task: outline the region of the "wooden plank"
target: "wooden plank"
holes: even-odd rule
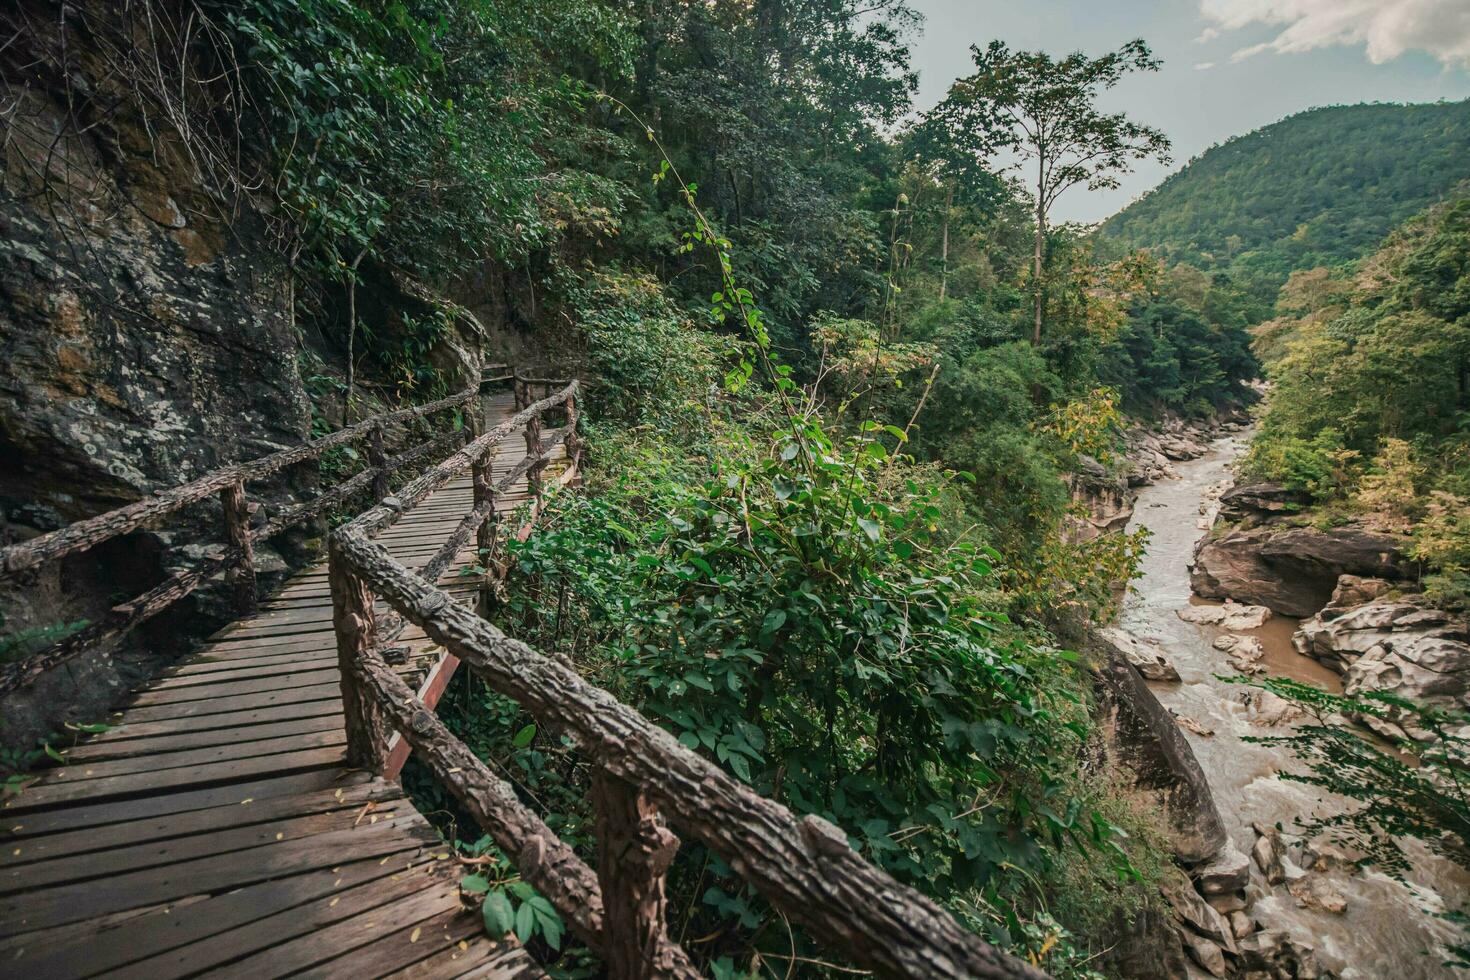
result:
[[[438,980],[442,978],[457,978],[481,980],[533,980],[545,977],[545,972],[520,945],[512,942],[497,943],[482,935],[466,939],[467,950],[460,950],[458,943],[410,966],[387,974],[385,980]]]
[[[402,875],[403,864],[419,850],[417,842],[409,842],[402,851],[251,885],[231,892],[212,896],[192,896],[140,914],[105,917],[81,924],[71,924],[0,941],[0,956],[37,978],[85,976],[117,968],[173,949],[184,953],[191,944],[307,902],[330,899],[397,875],[419,887],[419,881]],[[150,959],[148,968],[166,974],[167,958]]]
[[[135,709],[205,700],[218,703],[227,700],[231,703],[240,696],[287,690],[293,691],[320,685],[338,683],[340,675],[335,665],[319,669],[236,679],[230,675],[218,676],[204,683],[175,687],[152,688],[139,695],[134,702],[134,708],[129,714],[136,713]]]
[[[335,679],[329,683],[294,689],[265,691],[253,694],[238,695],[225,699],[206,699],[138,708],[128,712],[126,717],[131,721],[160,721],[220,714],[236,714],[245,709],[257,709],[340,698],[340,685]]]
[[[260,658],[241,658],[235,661],[196,661],[183,668],[164,675],[148,689],[153,691],[215,683],[222,679],[215,675],[227,673],[232,681],[290,673],[302,670],[322,669],[321,665],[336,663],[335,659],[323,652]]]
[[[59,829],[51,833],[6,835],[3,866],[103,850],[282,819],[294,815],[303,816],[340,809],[360,810],[369,802],[389,803],[402,798],[402,789],[396,784],[381,779],[343,787],[253,800],[251,804],[241,806],[238,800],[228,804],[180,813],[173,813],[78,830]],[[18,844],[23,854],[17,857],[12,853]]]
[[[84,882],[0,897],[0,920],[15,932],[56,927],[140,907],[151,907],[196,894],[222,891],[290,874],[342,864],[352,860],[385,856],[402,850],[406,840],[416,840],[426,849],[437,843],[437,837],[420,816],[414,814],[389,821],[246,850]]]
[[[398,863],[361,864],[342,870],[343,885],[333,888],[331,879],[320,874],[312,876],[317,887],[309,901],[300,886],[288,895],[258,894],[252,897],[263,917],[235,925],[227,920],[217,932],[134,963],[108,976],[113,980],[172,980],[210,969],[301,936],[310,935],[338,923],[408,897],[424,889],[426,878],[417,874],[402,874]],[[212,908],[218,899],[192,906],[186,911],[194,917],[206,916],[217,920],[221,910]],[[257,885],[252,888],[261,893],[271,885]]]
[[[138,773],[156,772],[184,767],[198,768],[245,759],[343,744],[345,737],[339,726],[324,731],[242,741],[202,748],[150,754],[130,754],[118,759],[102,761],[70,760],[66,768],[47,781],[45,785],[73,785],[85,781]]]
[[[271,947],[221,968],[213,975],[216,980],[254,980],[258,977],[296,975],[341,954],[379,940],[390,928],[405,926],[404,943],[415,926],[432,918],[448,906],[458,907],[458,883],[439,880],[405,898],[302,937]],[[356,974],[335,970],[334,976],[377,975],[372,973]],[[418,948],[421,958],[435,951],[427,946]]]
[[[396,918],[387,923],[393,930],[370,943],[299,974],[300,980],[334,980],[341,977],[379,977],[410,967],[446,950],[454,957],[467,957],[467,951],[458,950],[457,944],[484,932],[479,918],[460,908],[456,891],[452,906],[427,919]],[[408,903],[400,902],[383,911],[394,914]]]
[[[198,716],[149,722],[137,721],[126,718],[115,728],[93,738],[88,745],[140,738],[243,727],[259,724],[315,717],[336,717],[340,724],[341,704],[339,699],[317,701],[238,711],[227,711],[216,715]]]
[[[340,746],[281,753],[251,759],[235,760],[202,770],[192,767],[145,772],[100,779],[88,779],[75,782],[45,782],[29,788],[7,810],[7,814],[23,814],[32,810],[54,808],[78,801],[102,802],[111,798],[151,795],[170,790],[238,783],[272,774],[283,774],[319,769],[341,769],[345,758],[344,750]]]
[[[55,885],[120,874],[222,854],[364,825],[370,825],[398,816],[410,808],[406,800],[384,800],[369,814],[364,806],[313,813],[293,813],[280,819],[227,829],[216,828],[204,833],[113,847],[101,852],[57,857],[34,865],[0,866],[0,896]]]
[[[204,748],[340,729],[341,719],[331,714],[253,726],[159,735],[128,740],[101,742],[92,739],[66,751],[67,764],[73,766],[123,757],[142,756],[194,748]]]

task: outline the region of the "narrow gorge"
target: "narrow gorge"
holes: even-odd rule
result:
[[[1407,884],[1353,864],[1362,854],[1333,842],[1330,831],[1304,836],[1298,822],[1339,813],[1349,802],[1285,777],[1300,766],[1283,748],[1249,740],[1288,732],[1304,718],[1302,709],[1249,682],[1262,677],[1288,678],[1331,691],[1377,685],[1417,696],[1466,697],[1470,656],[1463,624],[1414,602],[1401,573],[1394,582],[1360,576],[1400,571],[1399,552],[1361,530],[1325,534],[1306,527],[1271,532],[1270,515],[1289,513],[1279,487],[1234,487],[1233,468],[1251,435],[1239,426],[1211,439],[1196,458],[1158,466],[1136,496],[1126,529],[1148,528],[1148,550],[1116,623],[1101,635],[1148,677],[1148,688],[1182,729],[1210,792],[1203,801],[1191,795],[1186,810],[1196,822],[1190,841],[1211,840],[1213,854],[1175,852],[1196,865],[1194,893],[1168,892],[1194,966],[1220,977],[1288,967],[1292,976],[1440,978],[1459,975],[1439,962],[1435,949],[1455,939],[1455,929],[1439,916],[1470,888],[1466,871],[1417,847]],[[1269,565],[1261,556],[1261,539],[1276,540]],[[1217,820],[1225,833],[1212,840]]]

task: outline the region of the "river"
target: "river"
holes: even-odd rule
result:
[[[1174,465],[1179,477],[1142,489],[1128,530],[1145,525],[1152,533],[1139,578],[1125,601],[1119,626],[1137,638],[1156,642],[1181,675],[1181,682],[1150,684],[1163,704],[1177,714],[1189,717],[1215,733],[1207,737],[1185,730],[1211,787],[1217,807],[1236,846],[1248,855],[1255,839],[1251,823],[1280,824],[1290,842],[1295,819],[1340,805],[1340,800],[1323,800],[1319,790],[1281,779],[1276,773],[1293,762],[1277,748],[1244,742],[1241,737],[1280,731],[1252,724],[1240,699],[1243,688],[1217,679],[1215,675],[1232,673],[1223,655],[1210,642],[1223,631],[1180,621],[1177,611],[1192,602],[1188,570],[1210,488],[1230,479],[1230,465],[1246,444],[1247,435],[1239,434],[1217,440],[1203,458]],[[1285,929],[1296,940],[1314,947],[1322,964],[1346,980],[1439,978],[1470,976],[1443,966],[1434,946],[1458,933],[1427,910],[1442,907],[1440,891],[1453,900],[1470,893],[1467,875],[1416,847],[1417,896],[1405,886],[1373,871],[1336,879],[1348,905],[1341,916],[1301,908],[1284,886],[1269,888],[1253,867],[1252,894],[1260,895],[1250,913],[1267,929]],[[1274,675],[1291,677],[1332,689],[1340,689],[1339,675],[1291,649],[1290,636],[1296,621],[1277,617],[1255,632],[1269,652],[1264,662]]]

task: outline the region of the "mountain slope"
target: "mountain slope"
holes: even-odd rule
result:
[[[1370,104],[1312,109],[1211,148],[1135,203],[1106,221],[1098,232],[1105,242],[1152,249],[1173,260],[1231,273],[1263,303],[1271,303],[1276,289],[1292,270],[1341,263],[1369,253],[1389,231],[1470,176],[1470,102],[1419,105]]]

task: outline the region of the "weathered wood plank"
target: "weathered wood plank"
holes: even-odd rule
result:
[[[227,890],[289,874],[343,864],[351,860],[385,856],[402,850],[405,839],[414,838],[427,849],[437,843],[437,837],[417,813],[386,822],[274,844],[76,884],[69,884],[0,897],[0,918],[15,932],[55,927],[140,907],[150,907],[191,895]]]
[[[203,833],[340,809],[359,811],[369,802],[386,804],[403,798],[402,789],[395,783],[376,780],[337,788],[255,799],[246,806],[236,800],[228,804],[180,813],[172,813],[77,830],[59,829],[51,833],[31,834],[24,830],[13,835],[4,835],[9,846],[3,866],[90,852]],[[14,856],[13,851],[18,845],[23,851],[21,856]]]
[[[285,895],[266,892],[275,883],[253,886],[252,903],[263,916],[235,926],[226,921],[217,932],[131,964],[127,968],[110,975],[111,980],[169,980],[198,973],[299,937],[312,935],[339,922],[402,900],[425,888],[424,876],[402,873],[400,864],[391,860],[357,864],[341,871],[342,885],[333,887],[334,879],[321,874],[312,875],[310,898],[304,882]],[[212,907],[221,904],[216,898],[187,910],[217,921],[223,909]]]
[[[126,740],[103,741],[91,740],[66,751],[67,766],[121,758],[142,757],[191,749],[201,749],[290,736],[337,730],[341,728],[341,719],[333,713],[317,716],[251,726],[165,734]]]
[[[214,976],[219,980],[234,978],[250,980],[264,976],[294,975],[379,939],[389,930],[399,926],[404,926],[403,940],[406,944],[412,929],[443,911],[448,902],[458,906],[458,883],[437,880],[404,899],[325,928],[312,934],[271,947],[221,968]],[[335,976],[374,976],[372,973],[355,973],[341,970]],[[427,945],[418,950],[423,956],[433,952]]]
[[[343,745],[345,737],[338,727],[322,731],[235,742],[221,745],[150,754],[131,754],[112,760],[100,761],[80,759],[69,756],[67,765],[48,781],[45,785],[72,785],[112,777],[163,771],[180,768],[201,768],[230,763],[237,760]]]
[[[244,710],[337,699],[339,692],[336,683],[325,683],[291,690],[277,690],[237,696],[226,699],[211,699],[137,708],[127,713],[129,719],[137,721],[159,721],[211,715],[232,714]]]
[[[86,779],[70,783],[64,780],[44,782],[31,787],[15,799],[13,807],[7,809],[7,814],[23,814],[33,810],[54,808],[78,801],[100,802],[108,799],[156,794],[167,790],[235,784],[273,774],[284,774],[321,769],[341,769],[345,763],[345,750],[340,746],[274,754],[257,758],[233,760],[203,769],[192,767],[151,771],[99,779]]]
[[[121,874],[248,849],[376,823],[399,816],[410,807],[405,800],[386,800],[376,805],[372,813],[363,812],[366,808],[336,809],[318,813],[294,813],[276,820],[232,828],[213,828],[207,833],[115,846],[100,852],[52,858],[39,864],[14,867],[0,864],[0,896],[56,885]]]
[[[186,974],[190,945],[280,912],[289,921],[290,911],[302,903],[330,900],[395,876],[417,888],[420,882],[401,873],[406,861],[421,850],[417,841],[405,842],[402,851],[251,885],[216,896],[192,895],[142,914],[111,916],[0,940],[0,954],[36,977],[81,977],[139,962],[138,969],[121,974],[151,980]],[[208,949],[202,956],[208,966]],[[175,950],[173,957],[162,955]]]

